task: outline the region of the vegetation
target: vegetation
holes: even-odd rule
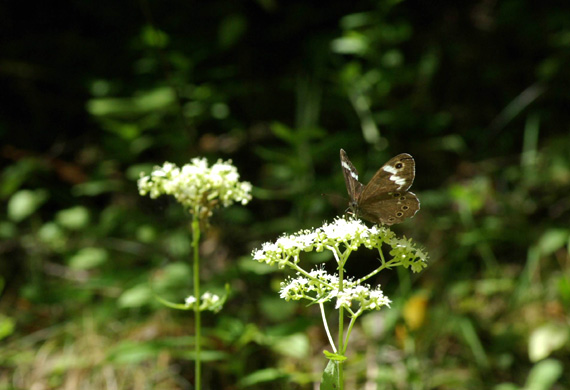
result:
[[[425,269],[415,274],[401,267],[383,271],[367,280],[391,300],[390,307],[362,315],[352,329],[343,373],[346,389],[570,389],[570,144],[569,127],[570,3],[522,0],[464,2],[383,0],[340,2],[258,0],[254,2],[217,1],[158,3],[143,1],[106,4],[97,2],[39,3],[25,9],[9,2],[0,5],[2,46],[0,69],[4,99],[0,109],[0,202],[0,389],[192,389],[195,375],[194,313],[169,309],[156,298],[179,303],[194,292],[192,216],[172,198],[140,196],[136,180],[167,161],[182,167],[197,156],[212,163],[231,160],[243,180],[253,185],[250,203],[216,209],[199,237],[201,291],[228,297],[221,312],[201,312],[201,380],[203,389],[314,389],[328,361],[322,351],[330,349],[318,305],[280,299],[280,282],[296,273],[256,262],[251,253],[285,234],[316,228],[344,213],[348,205],[338,149],[345,148],[365,184],[379,167],[398,153],[410,153],[416,160],[416,178],[412,188],[422,203],[415,217],[391,228],[399,238],[404,236],[430,255]],[[378,251],[361,248],[345,266],[346,274],[360,279],[378,268]],[[322,262],[333,273],[337,264],[330,252],[316,252],[302,259],[304,270]]]

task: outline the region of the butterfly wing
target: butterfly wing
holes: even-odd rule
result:
[[[360,202],[366,201],[366,199],[371,198],[379,194],[400,191],[398,192],[407,191],[411,186],[415,177],[415,162],[412,156],[406,153],[402,153],[394,157],[381,167],[367,185],[363,189],[361,195]]]
[[[361,191],[358,201],[358,211],[363,218],[375,223],[381,223],[386,225],[390,225],[402,222],[405,218],[413,217],[420,207],[419,201],[415,194],[407,191],[411,186],[415,177],[415,161],[411,155],[404,153],[396,156],[391,159],[379,169],[370,181]]]
[[[394,192],[383,193],[367,198],[366,201],[359,202],[359,212],[362,218],[374,223],[381,223],[385,225],[391,225],[402,222],[407,218],[413,217],[420,208],[420,203],[417,197],[414,193],[406,191],[396,191]]]
[[[363,188],[364,188],[363,184],[358,181],[358,172],[349,159],[345,151],[341,148],[340,153],[341,166],[342,168],[345,182],[350,199],[350,206],[354,211]]]

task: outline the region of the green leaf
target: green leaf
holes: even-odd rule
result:
[[[0,221],[0,239],[5,239],[14,238],[17,234],[17,230],[15,224],[11,222],[5,221]]]
[[[165,32],[154,27],[150,25],[147,25],[142,28],[140,36],[143,43],[149,47],[158,48],[163,48],[167,46],[169,42],[169,36]]]
[[[332,51],[338,54],[346,54],[361,55],[365,53],[369,48],[370,44],[366,36],[353,32],[347,36],[339,38],[332,41],[331,46]]]
[[[341,380],[340,377],[339,364],[343,364],[330,359],[323,373],[321,383],[320,390],[338,390],[342,388]]]
[[[0,340],[1,340],[13,334],[15,327],[16,323],[14,319],[6,316],[0,315]]]
[[[534,330],[530,336],[529,343],[529,357],[531,361],[536,362],[549,356],[554,351],[563,347],[569,339],[569,331],[568,327],[550,323],[551,324],[546,324]]]
[[[129,117],[158,110],[162,110],[167,108],[176,102],[176,95],[174,90],[169,87],[158,87],[152,90],[145,91],[134,97],[130,98],[103,98],[91,99],[87,105],[87,109],[91,115],[102,117],[108,116]],[[117,127],[107,126],[106,129],[117,134],[125,139],[131,139],[140,134],[140,129],[134,124],[130,124],[130,131],[126,129],[121,121],[121,125]]]
[[[153,288],[162,292],[166,289],[171,289],[173,288],[178,290],[187,288],[189,279],[191,281],[192,273],[191,266],[187,263],[181,262],[174,262],[163,267],[160,273],[160,277],[155,278],[153,282]]]
[[[125,341],[118,344],[112,352],[108,355],[107,359],[111,362],[118,364],[135,364],[157,356],[160,351],[159,346],[148,343],[144,343],[132,341]]]
[[[76,269],[91,269],[96,267],[106,262],[108,258],[108,254],[106,250],[101,248],[92,247],[88,247],[80,250],[74,255],[70,258],[69,263],[69,267]]]
[[[9,200],[7,206],[7,210],[8,218],[13,221],[19,222],[26,218],[35,212],[47,199],[47,191],[41,189],[36,191],[28,190],[21,190],[15,193]]]
[[[259,370],[241,379],[238,384],[240,388],[245,388],[262,383],[274,381],[278,379],[287,377],[287,375],[281,371],[272,367],[267,369]]]
[[[297,140],[297,136],[293,130],[287,126],[283,124],[278,122],[271,123],[271,130],[275,136],[284,141],[290,144],[295,144]]]
[[[61,226],[66,228],[70,230],[79,230],[86,227],[89,222],[89,213],[88,209],[82,206],[78,206],[59,211],[56,215],[55,221]]]
[[[525,386],[525,390],[546,390],[551,389],[563,372],[563,366],[558,360],[548,359],[536,364],[531,370]]]
[[[51,249],[56,251],[63,250],[65,246],[67,239],[66,234],[62,228],[57,224],[53,222],[49,222],[41,226],[41,227],[38,231],[38,236],[41,241]]]
[[[6,167],[3,170],[0,177],[0,198],[5,199],[11,195],[24,185],[31,175],[36,171],[40,169],[41,162],[33,158],[23,158],[14,164]]]
[[[519,388],[517,385],[510,383],[502,383],[498,385],[497,385],[492,389],[495,390],[520,390],[520,386]]]
[[[308,336],[304,333],[297,333],[292,335],[280,338],[273,344],[271,348],[276,351],[286,356],[296,357],[297,359],[308,358],[310,350]]]
[[[559,249],[566,246],[570,238],[570,231],[566,229],[549,229],[541,236],[538,245],[542,254],[545,255],[549,255],[553,253]]]
[[[144,306],[150,302],[152,298],[152,291],[147,283],[143,283],[126,290],[122,293],[117,302],[119,307],[124,308],[131,308]]]
[[[106,193],[119,191],[121,187],[120,181],[116,180],[94,180],[75,185],[72,190],[72,194],[75,196],[95,196]]]
[[[233,14],[227,16],[221,21],[218,32],[218,40],[221,46],[225,48],[233,46],[244,34],[247,29],[247,19],[243,15],[237,14]]]

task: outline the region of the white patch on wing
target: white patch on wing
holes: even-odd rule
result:
[[[396,175],[391,175],[389,179],[394,182],[401,187],[406,184],[406,179]]]
[[[356,180],[358,180],[358,176],[351,168],[346,162],[342,161],[341,164],[344,169],[348,170],[348,171],[352,177]]]
[[[389,178],[389,179],[397,184],[400,188],[406,184],[406,179],[397,175],[398,170],[394,167],[389,165],[387,165],[381,168],[385,171],[385,172],[392,174]]]

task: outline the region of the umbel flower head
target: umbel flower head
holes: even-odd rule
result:
[[[384,268],[403,266],[417,273],[427,266],[427,254],[406,238],[397,238],[389,228],[374,226],[370,228],[361,221],[354,218],[338,218],[331,223],[318,228],[280,237],[277,241],[264,243],[261,249],[254,250],[252,254],[254,260],[272,265],[277,265],[281,268],[288,267],[296,270],[296,277],[288,279],[281,284],[280,297],[286,300],[296,300],[305,299],[315,303],[336,300],[336,308],[344,307],[354,318],[367,310],[378,310],[384,306],[389,306],[390,301],[383,293],[379,286],[373,288],[363,282]],[[366,277],[356,280],[348,278],[341,282],[337,274],[329,274],[321,267],[308,272],[299,267],[300,256],[303,252],[331,250],[338,264],[338,268],[343,268],[351,252],[356,250],[361,246],[379,251],[381,264],[377,270]],[[389,254],[391,258],[385,259],[381,249],[384,244],[391,248]],[[352,306],[355,301],[359,304],[357,310]]]
[[[320,267],[309,272],[308,277],[297,273],[297,277],[288,279],[281,283],[280,297],[287,301],[305,299],[315,303],[325,302],[336,298],[335,309],[343,307],[353,315],[357,315],[366,310],[379,310],[384,306],[390,306],[391,300],[385,296],[379,286],[373,289],[370,285],[350,279],[344,280],[342,291],[340,288],[339,279],[336,274],[330,274]],[[359,305],[357,311],[353,307],[353,302],[358,302]]]
[[[299,255],[303,252],[330,250],[335,254],[339,248],[347,254],[363,246],[369,249],[377,248],[379,251],[383,243],[392,248],[390,254],[395,262],[392,266],[402,265],[406,268],[411,267],[412,271],[418,272],[427,266],[427,254],[412,243],[411,239],[399,238],[389,228],[377,226],[369,227],[360,220],[353,218],[337,218],[331,223],[325,224],[321,227],[310,230],[303,230],[293,234],[281,236],[277,241],[264,243],[261,248],[253,251],[252,255],[254,260],[272,265],[277,264],[281,269],[289,264],[297,264],[300,259]]]
[[[149,175],[142,174],[138,182],[139,193],[143,196],[148,194],[153,199],[165,194],[172,196],[192,213],[201,218],[210,217],[214,208],[219,205],[226,207],[237,201],[245,206],[251,199],[251,191],[252,187],[249,182],[240,182],[236,167],[229,161],[218,160],[213,166],[209,167],[206,158],[193,158],[190,163],[179,168],[174,164],[166,162],[161,166],[156,166]]]

